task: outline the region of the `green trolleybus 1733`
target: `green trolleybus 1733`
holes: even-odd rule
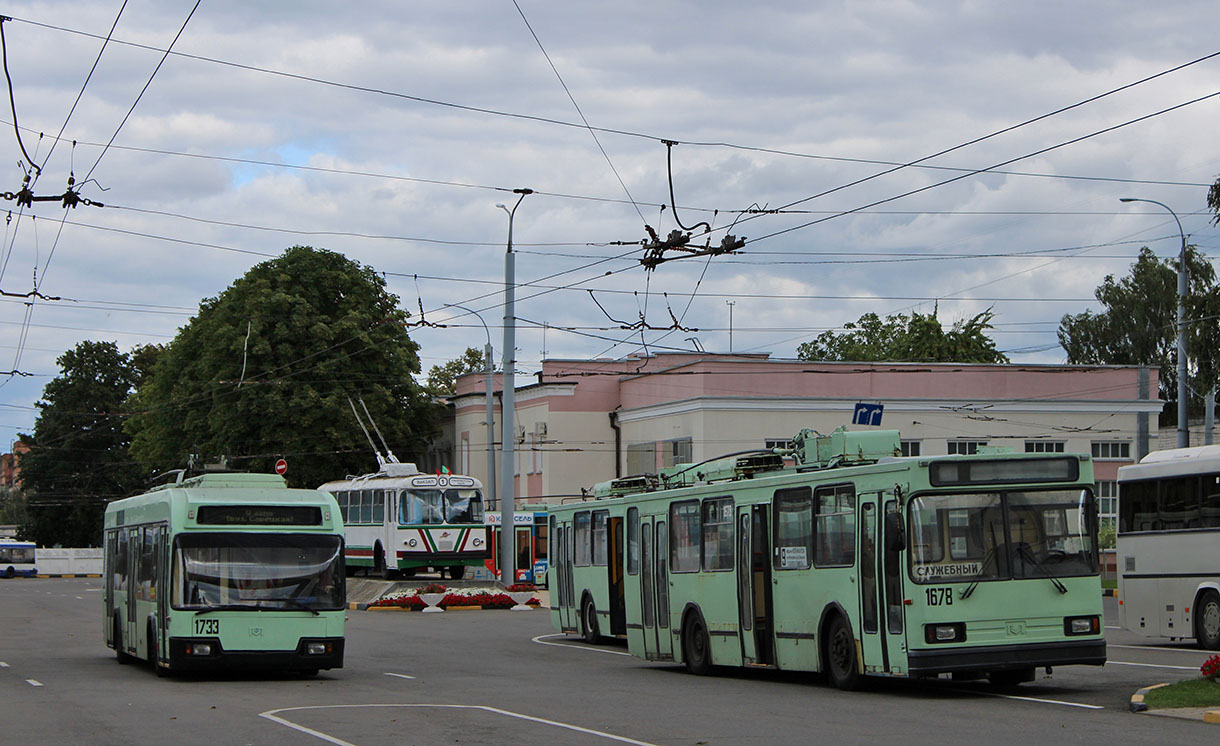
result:
[[[343,666],[346,601],[343,555],[344,534],[338,508],[332,496],[320,491],[287,488],[283,478],[275,474],[205,473],[190,477],[179,471],[175,481],[140,495],[109,503],[105,512],[104,595],[104,633],[107,645],[115,650],[120,663],[136,658],[150,661],[157,673],[228,668],[295,670],[307,674]]]
[[[647,660],[683,662],[690,672],[703,675],[717,665],[825,672],[833,684],[846,690],[859,686],[865,676],[987,678],[1000,687],[1033,680],[1037,667],[1105,663],[1092,462],[1088,454],[1026,454],[991,447],[976,454],[901,458],[897,431],[848,432],[841,429],[826,437],[803,430],[788,450],[752,452],[599,484],[591,501],[549,507],[551,613],[554,628],[595,642],[603,633],[626,638],[631,654]]]

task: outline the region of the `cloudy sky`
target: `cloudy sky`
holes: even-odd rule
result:
[[[867,313],[938,312],[945,325],[994,306],[997,344],[1015,362],[1062,362],[1054,333],[1061,315],[1097,308],[1092,292],[1108,273],[1123,275],[1143,244],[1165,257],[1177,254],[1180,236],[1170,213],[1152,204],[1119,204],[1124,195],[1162,201],[1178,213],[1189,239],[1211,257],[1220,254],[1219,232],[1206,218],[1206,186],[1220,176],[1219,97],[1220,70],[1219,51],[1212,2],[954,2],[946,1],[545,3],[534,0],[346,3],[202,1],[124,125],[120,125],[196,3],[192,0],[8,2],[5,50],[22,144],[41,171],[35,194],[62,194],[70,171],[97,206],[9,208],[0,290],[65,299],[0,298],[0,370],[25,373],[0,379],[0,442],[32,428],[40,389],[58,372],[56,357],[82,340],[114,340],[122,348],[169,341],[205,297],[215,296],[251,267],[298,243],[333,249],[383,272],[405,308],[447,328],[416,328],[424,370],[486,340],[479,320],[444,306],[458,303],[482,313],[499,359],[506,237],[514,187],[534,189],[515,212],[518,360],[532,374],[543,357],[622,357],[644,347],[795,355],[798,344]],[[727,233],[748,239],[738,255],[669,261],[649,273],[639,264],[646,223],[664,237],[678,222],[695,229],[695,243],[718,245]],[[0,110],[5,191],[20,189],[24,157],[8,111]],[[121,7],[112,38],[68,118]],[[657,331],[623,331],[642,318]]]

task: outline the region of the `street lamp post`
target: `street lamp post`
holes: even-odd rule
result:
[[[494,360],[489,330],[485,322],[477,311],[460,304],[444,304],[448,307],[455,307],[466,311],[476,316],[485,329],[486,341],[484,353],[485,365],[485,412],[487,435],[487,468],[488,478],[485,485],[487,501],[489,505],[494,503],[496,496],[496,480],[494,436],[494,409],[493,405],[494,375]]]
[[[506,587],[515,581],[514,468],[515,422],[515,257],[512,247],[513,222],[516,210],[525,196],[533,193],[533,189],[521,188],[512,191],[520,196],[511,210],[503,204],[495,205],[509,214],[508,239],[505,260],[505,298],[503,322],[502,385],[502,435],[500,503],[501,507],[501,550],[500,555],[501,581]]]
[[[1188,281],[1186,263],[1186,241],[1184,231],[1176,213],[1165,204],[1154,200],[1139,198],[1120,198],[1120,203],[1143,202],[1157,205],[1167,210],[1173,217],[1178,226],[1181,240],[1177,279],[1178,283],[1177,296],[1176,321],[1178,422],[1177,427],[1177,447],[1182,448],[1189,446],[1189,439],[1187,397],[1187,346],[1185,330],[1185,300],[1188,290]]]

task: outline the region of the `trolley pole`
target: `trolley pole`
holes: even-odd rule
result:
[[[515,532],[514,513],[515,491],[514,481],[515,439],[515,255],[512,249],[513,222],[516,210],[525,196],[532,193],[533,189],[521,188],[512,191],[520,196],[511,211],[503,204],[495,205],[509,214],[508,239],[505,260],[505,298],[503,322],[504,334],[502,357],[502,423],[501,482],[500,496],[501,506],[500,557],[501,583],[507,587],[515,582]]]

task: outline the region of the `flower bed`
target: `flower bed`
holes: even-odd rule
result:
[[[445,593],[444,597],[438,605],[442,608],[455,607],[478,607],[484,609],[508,609],[515,605],[507,593],[492,589],[467,588],[459,589],[449,589],[439,584],[430,584],[420,588],[384,597],[375,602],[369,604],[367,608],[401,608],[413,610],[421,610],[427,606],[418,596],[422,593]],[[515,584],[507,589],[513,592],[535,590],[531,584]],[[537,607],[541,603],[536,597],[530,599],[526,604]]]

